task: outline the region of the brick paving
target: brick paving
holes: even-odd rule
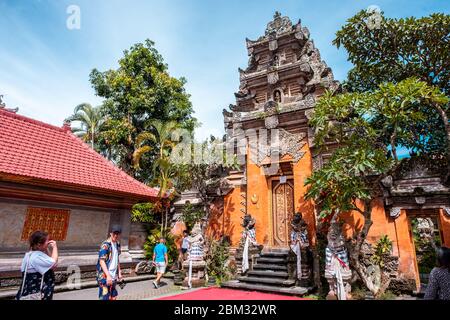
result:
[[[164,295],[181,293],[182,291],[179,286],[174,285],[172,279],[162,279],[162,284],[159,289],[155,289],[152,283],[152,280],[139,281],[135,282],[127,283],[123,290],[118,287],[118,300],[133,300],[152,299]],[[53,299],[56,300],[98,300],[98,288],[86,288],[88,289],[75,290],[57,293],[55,293]]]

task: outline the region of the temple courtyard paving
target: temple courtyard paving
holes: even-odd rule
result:
[[[117,288],[119,294],[118,296],[118,300],[133,300],[152,299],[167,295],[185,292],[181,290],[179,286],[173,284],[173,279],[163,279],[160,287],[156,290],[154,287],[151,280],[140,281],[127,283],[124,289]],[[53,300],[98,300],[98,288],[94,288],[89,288],[78,290],[74,290],[56,293],[54,295]]]

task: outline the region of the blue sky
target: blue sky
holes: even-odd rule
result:
[[[322,57],[333,70],[336,79],[343,80],[351,66],[346,60],[345,50],[337,50],[331,43],[335,32],[355,13],[372,5],[377,5],[390,17],[424,16],[434,12],[450,13],[450,1],[397,0],[393,1],[365,0],[314,1],[292,0],[226,0],[175,0],[155,1],[131,0],[127,1],[109,0],[66,1],[62,0],[0,0],[0,93],[9,107],[18,107],[21,114],[59,126],[80,102],[88,102],[96,106],[101,102],[90,86],[88,75],[93,68],[104,70],[117,67],[117,62],[125,49],[148,38],[156,42],[156,47],[163,56],[172,75],[177,77],[184,76],[187,80],[187,91],[191,94],[196,116],[204,126],[196,133],[198,138],[223,134],[222,109],[234,102],[234,94],[239,85],[237,67],[245,68],[248,60],[244,38],[256,39],[262,34],[276,9],[294,22],[301,18],[303,25],[308,27],[316,46],[320,49]],[[66,21],[69,16],[66,12],[68,5],[79,5],[81,12],[81,29],[69,30],[66,26]]]

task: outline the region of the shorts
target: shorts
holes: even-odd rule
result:
[[[165,262],[155,262],[156,268],[156,272],[159,273],[164,273],[166,268],[166,266]]]
[[[186,253],[188,249],[186,248],[181,248],[182,255],[183,254],[185,254]]]
[[[107,286],[106,281],[106,279],[102,279],[102,280],[98,282],[99,288],[99,300],[109,300],[112,298],[117,297],[118,293],[117,289],[116,288],[116,281],[113,281],[113,283],[111,286]]]

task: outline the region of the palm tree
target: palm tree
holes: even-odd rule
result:
[[[71,122],[76,121],[80,123],[80,127],[72,128],[72,132],[79,137],[84,141],[90,143],[92,148],[94,149],[95,141],[99,133],[101,127],[104,121],[100,111],[100,107],[93,107],[88,103],[82,103],[77,106],[74,110],[74,114],[65,120]]]
[[[157,157],[153,165],[153,170],[156,184],[159,186],[159,191],[158,196],[161,203],[165,202],[164,200],[167,196],[168,191],[172,188],[173,184],[172,180],[174,176],[175,172],[174,168],[169,159],[171,150],[176,145],[171,139],[174,130],[176,130],[179,126],[176,121],[163,122],[159,120],[152,120],[148,123],[154,132],[146,131],[139,134],[136,139],[136,149],[133,155],[133,162],[136,169],[140,168],[140,160],[144,154],[152,150],[156,149]],[[162,215],[161,230],[161,235],[167,227],[168,223],[168,207],[165,205],[165,219]],[[151,143],[150,145],[145,143],[146,141]]]

